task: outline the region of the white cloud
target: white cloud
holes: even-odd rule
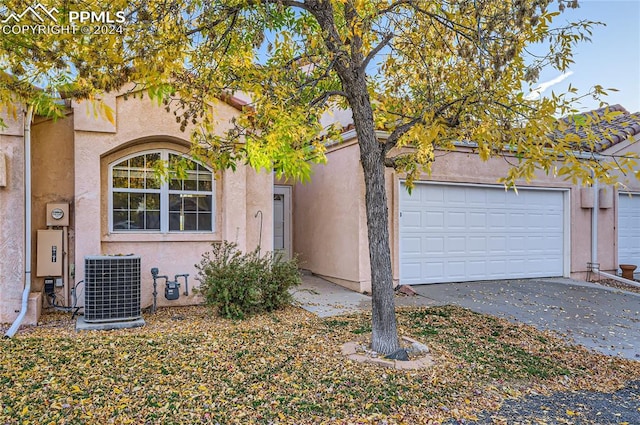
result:
[[[561,82],[565,79],[573,74],[573,71],[568,71],[548,81],[542,83],[525,96],[525,99],[530,100],[536,100],[540,98],[543,92],[552,86],[557,84]]]

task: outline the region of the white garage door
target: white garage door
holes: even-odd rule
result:
[[[631,264],[640,265],[640,194],[635,194],[631,196],[626,193],[619,194],[618,213],[618,264]]]
[[[564,196],[563,191],[519,189],[517,194],[501,187],[452,185],[423,183],[415,185],[411,195],[402,186],[400,198],[400,281],[404,284],[415,284],[516,278],[563,276],[564,206]]]

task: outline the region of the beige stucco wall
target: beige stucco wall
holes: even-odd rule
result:
[[[347,144],[327,154],[328,163],[314,165],[311,181],[305,184],[299,183],[295,185],[293,197],[294,207],[294,252],[300,254],[301,267],[355,290],[364,292],[363,281],[367,280],[368,272],[363,274],[362,265],[368,265],[368,256],[365,262],[361,251],[368,249],[366,243],[367,239],[362,237],[366,234],[366,219],[362,214],[364,210],[364,186],[359,159],[359,151],[357,145]]]
[[[109,233],[108,166],[124,156],[147,150],[163,148],[185,153],[189,151],[189,128],[181,133],[173,115],[145,97],[128,97],[114,94],[105,96],[104,103],[113,109],[115,120],[111,122],[96,112],[96,104],[84,102],[73,102],[65,117],[54,121],[36,117],[32,128],[33,202],[32,217],[34,268],[36,263],[36,230],[46,228],[46,204],[50,202],[70,202],[69,253],[72,284],[84,279],[84,257],[89,255],[134,253],[142,257],[142,307],[152,304],[152,280],[150,269],[157,266],[164,275],[190,274],[190,296],[181,295],[178,301],[165,301],[162,284],[158,289],[158,306],[200,303],[191,290],[198,282],[195,264],[200,262],[202,254],[210,249],[211,243],[226,240],[236,242],[242,251],[254,250],[261,241],[265,251],[272,248],[273,194],[273,174],[262,171],[258,172],[240,164],[235,171],[228,170],[216,173],[215,192],[215,218],[214,231],[210,233],[155,234],[149,233]],[[0,322],[12,322],[18,314],[24,281],[24,156],[22,111],[15,119],[4,117],[9,127],[0,131],[0,152],[5,160],[6,177],[0,186],[0,276]],[[220,135],[230,124],[230,119],[239,112],[227,103],[215,102],[211,105],[217,122],[216,130]],[[33,290],[42,290],[43,279],[36,277],[33,269]],[[27,313],[25,324],[35,322],[37,315]],[[259,209],[263,215],[263,228],[255,216]],[[38,304],[39,297],[32,297],[30,304]]]
[[[259,228],[247,225],[254,209],[261,209],[266,217],[271,217],[272,200],[269,196],[272,186],[272,174],[251,172],[246,166],[238,166],[238,170],[218,173],[215,188],[215,231],[211,233],[158,234],[148,233],[110,233],[108,223],[108,165],[129,154],[156,148],[168,148],[181,152],[188,152],[189,127],[184,133],[180,131],[173,115],[149,100],[131,97],[126,101],[122,95],[110,100],[116,111],[116,123],[110,127],[99,117],[87,116],[85,105],[76,104],[74,113],[75,135],[74,163],[75,173],[75,219],[76,251],[75,260],[76,280],[82,279],[84,272],[84,257],[88,255],[133,253],[141,256],[142,280],[142,307],[152,304],[152,280],[150,269],[158,266],[160,274],[172,276],[187,272],[190,276],[190,296],[181,295],[179,300],[167,301],[163,295],[163,287],[159,287],[158,305],[180,305],[201,302],[191,290],[197,284],[195,264],[200,262],[202,254],[210,249],[211,243],[225,239],[236,242],[242,250],[253,250],[257,245]],[[217,103],[218,132],[222,132],[237,110],[223,103]],[[271,244],[270,227],[263,234],[263,241]],[[92,132],[91,119],[97,122]]]
[[[74,190],[74,147],[73,120],[69,116],[72,111],[68,111],[68,118],[55,120],[36,117],[32,125],[32,212],[31,216],[33,233],[32,241],[33,245],[32,254],[34,261],[33,288],[38,291],[43,291],[44,278],[37,276],[36,260],[37,252],[37,229],[46,229],[46,205],[53,202],[68,203],[72,206]],[[69,258],[73,258],[74,237],[73,232],[69,232],[69,242],[66,248]],[[64,295],[68,292],[68,282],[65,282],[65,287],[59,291]],[[66,299],[58,299],[58,303],[69,303]],[[70,229],[73,229],[74,221],[70,221]],[[69,216],[73,217],[72,209]]]
[[[370,269],[367,240],[362,169],[359,162],[359,147],[351,141],[329,152],[327,165],[315,165],[311,183],[295,186],[295,250],[301,254],[304,261],[303,266],[340,284],[359,291],[370,291]],[[582,208],[580,194],[581,186],[540,172],[532,182],[521,182],[520,187],[550,187],[568,191],[569,225],[568,269],[565,274],[578,278],[585,278],[588,264],[591,260],[591,224],[592,208]],[[497,185],[499,179],[507,175],[509,165],[503,158],[493,158],[486,162],[481,161],[474,152],[462,150],[439,156],[433,165],[431,175],[423,175],[421,179],[426,181]],[[611,208],[598,208],[598,261],[602,270],[615,270],[617,266],[616,227],[617,195]],[[391,169],[386,170],[386,183],[389,206],[391,249],[394,280],[399,280],[399,196],[401,177]],[[626,181],[629,188],[640,191],[640,184],[635,179]],[[624,148],[637,151],[640,143]],[[614,192],[614,188],[601,185],[599,187]]]
[[[11,115],[3,114],[2,117],[8,128],[0,129],[0,152],[5,156],[6,172],[6,186],[0,188],[0,323],[12,322],[17,316],[19,311],[24,284],[25,273],[24,254],[24,215],[25,211],[23,191],[24,183],[24,170],[23,111],[19,110],[15,120]]]

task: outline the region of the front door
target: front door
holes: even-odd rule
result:
[[[274,244],[273,251],[282,254],[286,259],[291,258],[291,186],[274,186],[273,205],[273,238]]]

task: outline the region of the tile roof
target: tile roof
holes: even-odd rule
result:
[[[630,113],[620,105],[617,104],[583,113],[559,119],[567,126],[565,129],[556,131],[553,138],[555,139],[569,135],[574,134],[579,137],[580,142],[575,143],[577,149],[585,151],[598,152],[602,152],[610,147],[628,139],[628,138],[640,135],[640,112]],[[613,113],[611,118],[605,118],[604,116],[606,112]],[[587,141],[589,139],[593,140],[591,142]]]

